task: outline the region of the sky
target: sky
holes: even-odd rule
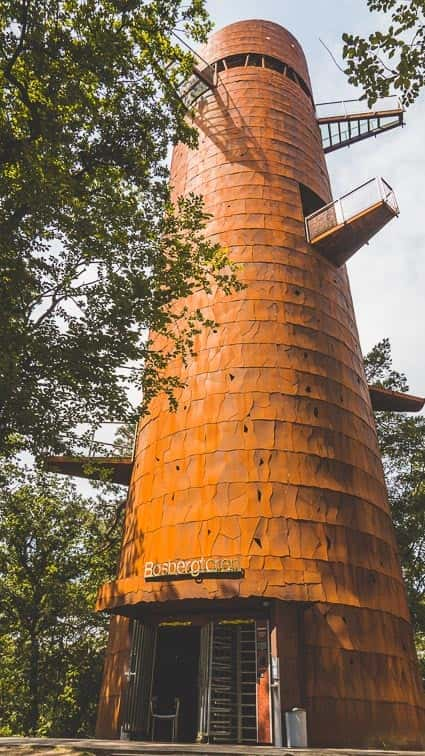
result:
[[[423,221],[425,190],[425,94],[405,114],[406,126],[327,155],[328,168],[335,199],[375,176],[383,176],[394,189],[400,208],[400,217],[392,221],[349,261],[348,268],[363,354],[384,337],[389,337],[392,347],[394,369],[406,373],[412,394],[425,395],[425,351],[423,347],[425,328],[424,308],[425,274],[425,225]],[[207,7],[217,29],[238,20],[260,18],[279,23],[295,35],[303,47],[308,63],[316,102],[355,98],[362,93],[349,84],[319,40],[321,38],[341,63],[342,37],[343,31],[365,35],[375,30],[385,28],[385,14],[369,12],[364,0],[217,0],[207,0]]]

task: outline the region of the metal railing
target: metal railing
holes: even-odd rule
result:
[[[215,81],[215,76],[213,68],[209,66],[203,69],[198,68],[194,66],[194,73],[179,89],[179,95],[188,109],[190,109],[198,99],[216,86]]]
[[[137,426],[124,421],[106,421],[94,430],[86,429],[81,424],[77,429],[76,435],[70,436],[62,436],[57,439],[64,448],[62,453],[68,456],[107,457],[133,457],[136,443]]]
[[[379,99],[371,109],[367,110],[367,105],[364,100],[351,100],[320,103],[316,106],[317,121],[321,132],[323,147],[325,154],[388,131],[403,125],[404,119],[404,111],[400,100],[394,96]]]
[[[217,83],[217,74],[216,67],[212,65],[196,51],[183,39],[173,31],[174,36],[190,51],[193,57],[192,74],[180,81],[178,88],[179,95],[188,109],[201,97],[208,91],[216,87]],[[176,63],[171,65],[177,65]]]
[[[339,100],[330,102],[316,103],[316,114],[318,119],[346,118],[367,116],[369,117],[373,114],[381,114],[394,112],[403,113],[404,109],[400,99],[395,95],[378,99],[372,108],[368,107],[366,100],[360,99]]]
[[[309,244],[318,237],[336,227],[348,222],[361,213],[379,203],[384,203],[398,216],[399,210],[393,189],[383,178],[375,177],[338,199],[326,205],[305,218],[306,234]]]

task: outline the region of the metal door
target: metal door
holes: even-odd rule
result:
[[[257,688],[257,734],[259,743],[268,744],[272,742],[271,712],[270,663],[270,635],[269,624],[267,620],[256,620],[256,666]]]
[[[208,740],[209,720],[209,710],[211,686],[211,667],[212,649],[213,627],[212,623],[201,627],[200,638],[200,652],[198,677],[199,703],[199,713],[197,742],[205,742]]]
[[[129,670],[126,674],[127,678],[121,734],[122,738],[143,737],[148,737],[150,718],[150,703],[156,646],[156,628],[143,624],[137,620],[132,621],[132,640]]]
[[[214,624],[212,632],[208,732],[210,742],[221,743],[258,743],[257,720],[257,645],[256,622],[248,620],[239,621],[224,621]]]

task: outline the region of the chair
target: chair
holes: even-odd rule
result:
[[[150,702],[151,726],[151,740],[154,741],[155,725],[157,720],[162,721],[170,721],[172,726],[171,733],[171,742],[175,742],[177,737],[180,702],[179,698],[174,698],[174,711],[166,714],[162,714],[158,713],[158,697],[153,697]]]

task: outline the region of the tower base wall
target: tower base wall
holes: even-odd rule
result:
[[[99,699],[96,729],[96,737],[103,738],[119,738],[127,679],[126,674],[129,668],[131,645],[131,620],[126,616],[112,615],[110,623],[108,644],[104,664],[102,684]]]
[[[363,608],[322,604],[314,604],[304,610],[302,633],[302,668],[303,707],[308,711],[309,741],[311,746],[414,749],[425,747],[425,718],[422,706],[422,687],[417,670],[417,660],[409,623],[393,615],[381,613]]]
[[[257,632],[257,662],[261,665],[264,648],[269,648],[269,659],[278,658],[280,669],[280,711],[285,745],[284,714],[296,706],[307,711],[308,741],[310,747],[326,747],[419,749],[425,747],[425,721],[421,700],[421,685],[416,672],[416,659],[408,623],[391,615],[376,625],[375,613],[364,609],[329,605],[253,599],[210,602],[181,601],[155,605],[139,604],[131,608],[132,618],[117,616],[112,617],[96,734],[103,738],[119,738],[123,722],[126,718],[126,687],[130,678],[131,637],[136,622],[150,627],[157,637],[162,628],[179,632],[198,629],[201,636],[209,628],[245,628],[251,622],[260,628],[261,639]],[[273,675],[268,660],[257,678],[257,743],[276,743],[276,734],[272,728],[274,700],[272,690]],[[154,694],[156,676],[163,656],[168,653],[167,639],[152,644],[155,650],[138,674],[149,677],[150,682],[145,694],[149,702]],[[195,659],[196,703],[192,702],[192,719],[198,719],[201,696],[202,667],[213,663],[202,658],[202,639],[198,659]],[[146,732],[126,733],[128,738],[143,739],[150,736],[149,721]],[[205,741],[218,742],[206,732]],[[193,721],[193,734],[198,725]],[[406,701],[406,689],[411,693]]]

